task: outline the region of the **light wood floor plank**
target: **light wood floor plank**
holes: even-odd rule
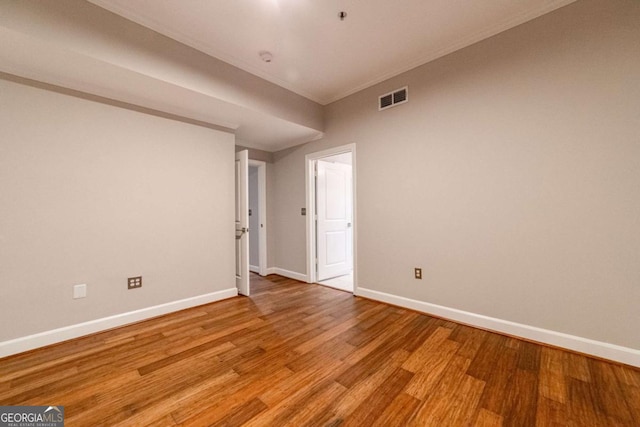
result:
[[[278,276],[261,277],[252,275],[252,297],[239,297],[182,311],[59,344],[0,359],[0,405],[64,405],[67,426],[241,426],[409,426],[640,426],[640,370],[484,331],[358,297],[326,287],[307,284]]]

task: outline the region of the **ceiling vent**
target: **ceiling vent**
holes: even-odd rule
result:
[[[408,102],[408,87],[405,87],[380,96],[378,106],[380,111],[401,104]]]

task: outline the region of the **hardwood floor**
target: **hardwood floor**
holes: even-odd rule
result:
[[[356,297],[351,294],[316,285],[309,285],[276,276],[252,277],[252,298],[237,297],[0,360],[0,405],[64,405],[67,426],[217,425],[276,426],[288,425],[341,426],[640,426],[640,370],[605,362],[495,334]]]

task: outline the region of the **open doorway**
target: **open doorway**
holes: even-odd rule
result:
[[[235,174],[235,267],[236,287],[241,295],[249,296],[251,290],[250,271],[254,271],[262,276],[266,275],[267,264],[266,193],[266,163],[261,161],[248,160],[248,150],[236,151]]]
[[[260,275],[265,276],[267,272],[267,247],[266,192],[266,162],[254,160],[248,160],[248,185],[249,245],[249,270]]]
[[[344,146],[306,155],[307,180],[307,228],[308,282],[321,284],[350,292],[355,291],[355,186],[355,144]]]
[[[238,293],[246,296],[250,296],[249,267],[249,246],[248,233],[249,229],[248,216],[248,151],[244,150],[235,153],[235,280]]]

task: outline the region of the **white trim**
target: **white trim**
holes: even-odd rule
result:
[[[308,277],[304,274],[276,267],[271,267],[267,269],[267,275],[274,274],[289,278],[300,281],[306,282]]]
[[[249,265],[249,269],[250,271],[255,273],[260,274],[260,268],[259,266]]]
[[[307,277],[303,280],[309,283],[316,283],[316,277],[315,263],[316,253],[316,244],[314,216],[315,208],[314,164],[316,160],[335,155],[350,153],[352,154],[352,197],[353,201],[352,212],[353,218],[352,222],[353,230],[353,291],[355,295],[357,288],[357,231],[358,227],[357,214],[357,187],[356,144],[354,143],[331,148],[321,151],[308,154],[305,157],[305,177],[306,199],[306,241]]]
[[[267,162],[249,159],[249,166],[253,166],[258,168],[258,183],[259,223],[263,225],[259,230],[259,266],[256,266],[257,270],[251,270],[262,276],[267,275],[267,223],[266,190],[266,163]],[[250,269],[256,267],[250,265]]]
[[[215,292],[158,305],[77,324],[6,341],[0,343],[0,358],[34,349],[118,327],[181,310],[238,296],[236,287]]]
[[[358,288],[357,295],[367,298],[414,310],[477,327],[567,349],[633,366],[640,367],[640,350],[634,349],[545,329],[464,311],[456,309],[363,288]]]
[[[249,229],[249,188],[248,179],[249,175],[248,152],[247,148],[235,153],[235,230],[236,234],[235,245],[236,256],[235,265],[235,283],[239,294],[246,296],[250,296],[251,281],[249,275],[249,264],[250,260],[249,251],[249,236],[246,231]]]

